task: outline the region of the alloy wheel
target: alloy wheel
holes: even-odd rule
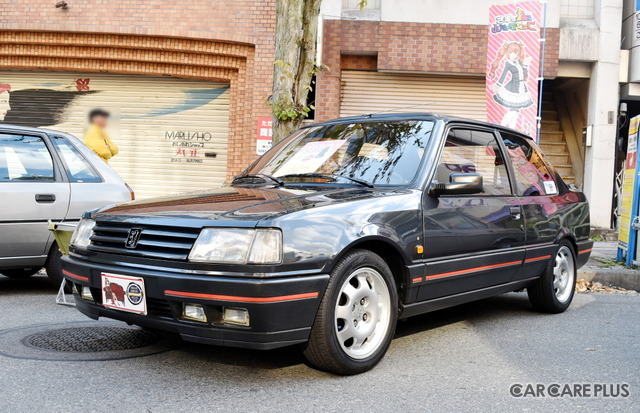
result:
[[[335,308],[335,326],[338,340],[343,351],[350,357],[354,359],[364,359],[375,353],[383,342],[388,331],[391,314],[391,298],[387,284],[381,274],[373,268],[365,267],[356,270],[347,277],[340,290]]]
[[[553,272],[553,286],[555,295],[558,301],[564,303],[570,298],[574,284],[575,270],[574,260],[571,250],[566,246],[561,246],[556,255]]]

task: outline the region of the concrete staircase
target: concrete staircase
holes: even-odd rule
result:
[[[575,184],[575,178],[565,138],[558,115],[552,93],[543,93],[543,106],[541,128],[540,146],[544,153],[551,162],[567,184]]]

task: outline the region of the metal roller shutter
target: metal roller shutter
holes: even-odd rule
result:
[[[451,115],[486,121],[485,99],[485,77],[449,76],[414,74],[402,74],[366,71],[351,71],[343,70],[342,75],[340,116],[354,116],[366,114],[391,111],[401,113],[424,112]]]
[[[229,85],[202,81],[177,79],[168,77],[42,72],[0,72],[0,83],[11,85],[9,108],[2,122],[64,131],[82,138],[87,125],[87,114],[93,108],[104,108],[111,112],[112,117],[109,133],[121,151],[109,163],[135,191],[138,198],[186,192],[222,184],[226,180],[229,107]]]

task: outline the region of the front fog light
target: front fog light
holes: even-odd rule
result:
[[[247,310],[243,308],[233,308],[225,307],[223,315],[223,322],[226,324],[231,324],[245,326],[249,326],[249,315]]]
[[[81,297],[84,299],[93,301],[93,297],[90,288],[86,286],[82,286],[81,289]]]
[[[183,319],[185,319],[202,322],[206,322],[207,318],[203,307],[199,304],[192,304],[184,303],[183,306]]]

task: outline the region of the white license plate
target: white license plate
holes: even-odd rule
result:
[[[104,306],[109,308],[146,315],[147,312],[144,282],[143,278],[105,273],[101,273],[102,297],[102,302]]]

